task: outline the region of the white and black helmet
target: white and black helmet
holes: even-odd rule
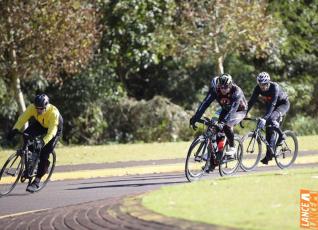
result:
[[[261,72],[257,77],[257,83],[260,84],[265,84],[270,82],[270,75],[266,72]]]
[[[217,78],[217,85],[220,86],[228,86],[232,84],[232,79],[231,75],[227,74],[222,74],[221,76]]]
[[[213,78],[212,78],[210,87],[213,89],[216,89],[217,87],[217,82],[218,76],[217,76]]]
[[[45,108],[49,103],[49,97],[45,94],[39,94],[38,96],[37,94],[34,100],[34,103],[36,107]]]

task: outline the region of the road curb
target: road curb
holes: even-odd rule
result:
[[[146,208],[142,205],[142,197],[148,193],[144,193],[137,196],[132,196],[124,198],[121,205],[122,211],[137,219],[144,221],[150,222],[156,224],[164,224],[164,226],[169,227],[173,229],[192,229],[201,230],[205,229],[222,230],[233,230],[236,228],[232,228],[203,223],[197,222],[181,219],[174,218],[165,216],[150,210]]]

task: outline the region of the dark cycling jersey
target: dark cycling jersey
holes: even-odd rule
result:
[[[248,111],[250,110],[253,105],[254,105],[260,95],[260,101],[265,103],[266,107],[266,112],[264,117],[262,117],[266,120],[268,119],[275,108],[283,104],[287,103],[288,99],[287,95],[281,88],[277,83],[271,82],[268,90],[266,91],[261,91],[260,87],[257,85],[254,89],[253,93],[248,103]]]
[[[201,118],[201,117],[210,104],[215,100],[217,100],[217,101],[222,108],[222,110],[228,111],[227,115],[224,120],[226,122],[229,117],[236,112],[241,111],[245,111],[247,108],[247,103],[245,97],[241,88],[234,84],[233,84],[231,89],[229,93],[225,95],[222,95],[219,89],[211,87],[207,95],[204,100],[199,107],[195,115],[197,119]]]

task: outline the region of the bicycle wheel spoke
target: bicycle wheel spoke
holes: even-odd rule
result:
[[[298,153],[298,142],[296,137],[294,133],[290,131],[286,131],[285,134],[286,134],[286,138],[280,146],[277,146],[276,151],[276,155],[275,159],[277,164],[280,168],[286,168],[292,165],[296,158]]]
[[[49,158],[47,164],[47,166],[45,168],[45,173],[42,177],[39,185],[39,189],[36,191],[39,191],[45,187],[49,181],[53,173],[55,166],[56,160],[56,156],[55,152],[49,154]]]
[[[252,132],[250,132],[242,138],[243,144],[243,153],[241,163],[241,168],[245,171],[250,171],[254,169],[257,165],[260,160],[262,149],[261,142],[255,138],[257,136]]]
[[[191,181],[199,179],[204,173],[205,170],[207,166],[208,152],[207,144],[206,139],[202,138],[197,140],[191,146],[188,153],[186,161],[185,169],[185,173],[188,180]]]
[[[3,196],[7,194],[12,191],[19,179],[21,175],[22,169],[22,163],[21,158],[18,154],[15,154],[11,155],[3,166],[0,172],[0,196]]]
[[[224,156],[222,160],[222,162],[219,166],[219,171],[221,176],[226,175],[230,175],[236,172],[240,164],[240,160],[242,151],[242,146],[241,142],[239,138],[235,138],[234,140],[236,148],[236,153],[234,156],[234,157],[229,158],[228,156]],[[225,150],[227,147],[226,145],[226,147]]]

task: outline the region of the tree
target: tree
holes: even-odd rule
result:
[[[203,0],[192,0],[188,1],[178,1],[179,11],[177,18],[178,22],[175,28],[175,35],[179,41],[179,45],[170,50],[175,53],[184,53],[191,58],[194,65],[203,58],[208,58],[212,59],[216,66],[216,72],[219,74],[224,72],[223,63],[227,55],[238,50],[242,53],[252,53],[259,57],[267,56],[276,49],[279,44],[279,29],[280,23],[267,13],[267,2],[262,0],[258,1],[243,1],[237,0],[229,1],[213,0],[209,1]]]
[[[98,17],[95,6],[88,1],[82,1],[72,0],[68,1],[56,0],[39,1],[33,0],[28,1],[12,0],[0,0],[0,70],[3,76],[10,84],[11,91],[15,96],[20,113],[25,110],[25,104],[23,94],[21,90],[21,81],[34,76],[40,76],[49,80],[53,80],[58,81],[60,72],[67,72],[74,73],[83,67],[90,59],[93,53],[96,41],[100,36],[97,25]]]
[[[104,57],[104,63],[109,65],[110,63],[120,81],[125,87],[130,75],[136,73],[142,69],[146,69],[152,64],[157,64],[165,55],[168,49],[167,44],[171,42],[171,32],[169,27],[172,22],[172,17],[175,12],[175,5],[173,0],[148,0],[144,1],[136,0],[124,0],[120,1],[108,1],[104,3],[102,7],[103,11],[103,28],[106,28],[103,34],[101,45],[102,54]]]

